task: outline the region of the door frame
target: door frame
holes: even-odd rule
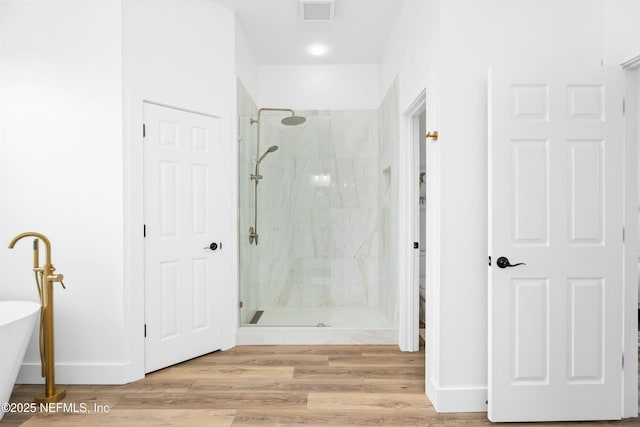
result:
[[[419,184],[418,179],[420,171],[419,155],[420,151],[419,143],[424,143],[424,137],[420,135],[419,126],[419,115],[426,111],[426,89],[423,89],[402,115],[402,124],[400,140],[405,142],[399,151],[398,168],[398,219],[399,225],[398,252],[398,307],[399,319],[398,338],[400,349],[404,351],[419,351],[419,257],[420,251],[413,248],[413,242],[420,241],[419,202]],[[409,219],[403,222],[403,218]]]
[[[625,88],[626,112],[624,119],[625,132],[624,143],[625,162],[624,169],[624,223],[626,236],[622,255],[624,259],[622,315],[623,338],[622,349],[625,361],[623,376],[623,397],[622,418],[638,417],[638,363],[637,358],[638,346],[637,329],[638,301],[638,267],[640,263],[640,236],[637,223],[640,218],[639,194],[640,186],[638,171],[640,162],[640,59],[639,55],[621,65],[625,75]],[[428,327],[426,333],[426,339],[429,344],[426,349],[427,371],[431,376],[426,382],[426,388],[431,391],[428,396],[438,396],[434,388],[439,371],[439,331],[440,309],[438,304],[432,304],[439,299],[439,284],[440,264],[438,248],[440,243],[439,224],[440,173],[439,169],[440,143],[427,142],[428,171],[427,190],[429,197],[427,208],[426,242],[427,252],[427,302],[426,306]],[[405,113],[400,130],[400,145],[398,162],[399,194],[399,242],[411,242],[416,232],[412,229],[411,190],[402,187],[412,185],[414,178],[411,167],[412,150],[410,142],[411,128]],[[406,280],[411,277],[411,263],[405,261],[413,259],[407,244],[398,246],[399,304],[412,307],[411,302],[406,299],[418,285]],[[399,324],[399,345],[404,351],[413,324],[411,314],[400,311]],[[405,217],[409,221],[400,221]]]
[[[640,55],[621,64],[625,80],[624,104],[625,112],[624,116],[625,154],[624,177],[625,181],[624,196],[624,222],[625,231],[624,254],[623,319],[623,355],[624,359],[623,382],[623,418],[638,417],[638,365],[637,354],[638,350],[637,325],[638,295],[638,265],[640,261],[640,255],[638,251],[638,220],[640,212],[638,204],[638,165],[640,161],[638,157],[638,146],[640,142],[640,132],[638,128],[640,121]]]
[[[174,107],[179,104],[189,104],[176,99],[166,99],[164,103],[157,99],[167,97],[152,95],[153,89],[140,89],[128,87],[123,94],[123,192],[123,269],[122,273],[124,285],[122,298],[124,302],[122,321],[127,350],[123,357],[127,361],[123,366],[122,384],[145,378],[145,349],[144,326],[145,321],[144,306],[145,301],[144,288],[144,245],[143,228],[144,222],[143,193],[143,140],[144,104],[149,103],[212,116],[221,119],[221,137],[223,141],[232,141],[236,139],[230,132],[236,124],[232,114],[226,115],[219,112]],[[237,303],[223,307],[222,344],[223,350],[233,347],[236,342],[238,307]],[[224,143],[222,155],[231,160],[225,167],[229,176],[237,176],[237,148],[234,144]],[[230,254],[237,253],[237,246],[231,234],[223,239],[228,242],[225,249]],[[229,277],[238,277],[237,257],[230,256],[230,268]],[[229,199],[234,205],[237,200],[237,185],[231,185]],[[229,215],[230,230],[237,230],[236,211]],[[237,288],[233,288],[233,300],[238,301]],[[229,108],[228,112],[235,112],[235,104]]]
[[[149,185],[144,178],[146,173],[145,167],[148,153],[147,152],[146,147],[148,143],[145,138],[149,138],[148,129],[145,128],[149,125],[149,117],[145,115],[148,107],[160,107],[165,110],[172,110],[181,114],[185,113],[190,115],[188,120],[194,120],[192,116],[197,115],[202,121],[202,118],[215,119],[215,125],[218,129],[218,133],[213,139],[217,138],[220,147],[223,143],[220,136],[220,127],[221,117],[216,115],[201,112],[162,103],[144,100],[143,103],[143,139],[142,148],[142,174],[143,178],[142,187],[143,191],[142,196],[142,220],[144,224],[143,229],[143,258],[142,263],[144,276],[142,285],[144,290],[143,294],[144,298],[143,302],[144,322],[144,356],[145,362],[144,367],[145,373],[149,373],[176,363],[180,363],[191,358],[200,356],[209,352],[220,350],[220,347],[217,347],[221,340],[221,325],[217,325],[218,328],[216,344],[211,347],[207,346],[205,353],[201,347],[198,351],[192,351],[189,357],[177,361],[177,362],[166,365],[169,362],[164,361],[163,366],[158,367],[158,364],[150,368],[148,365],[148,361],[147,356],[153,353],[148,346],[150,343],[149,338],[147,335],[147,325],[150,320],[158,320],[156,319],[150,319],[147,312],[149,305],[148,306],[149,291],[146,271],[148,266],[147,252],[149,247],[145,245],[146,241],[149,237],[146,235],[148,222],[147,223],[148,218],[145,219],[145,201],[147,193],[150,189]],[[215,307],[217,303],[213,302],[209,307],[212,312],[220,312],[219,307]],[[214,268],[209,258],[208,271],[213,275]],[[214,154],[216,146],[212,145],[207,151]],[[210,235],[207,242],[203,242],[202,244],[207,244],[215,237]],[[212,333],[216,326],[206,328]],[[212,297],[216,292],[212,292],[209,299],[216,300]],[[208,341],[209,345],[213,344],[213,340]],[[207,340],[209,340],[213,334],[207,336]],[[160,151],[162,148],[155,148],[156,151]],[[211,182],[211,176],[206,179]],[[180,358],[185,358],[184,352]],[[215,284],[210,284],[210,286],[215,287]],[[156,340],[155,344],[157,347],[158,343]],[[181,126],[185,122],[180,122]],[[215,166],[211,169],[215,171]],[[205,255],[206,259],[210,257]],[[210,193],[207,198],[211,197]],[[149,115],[153,116],[153,112]],[[160,141],[156,141],[159,145]],[[215,205],[215,201],[211,203]],[[207,174],[208,177],[209,170]]]

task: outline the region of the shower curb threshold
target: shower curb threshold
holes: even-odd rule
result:
[[[258,326],[240,326],[237,331],[237,345],[311,345],[370,344],[374,345],[387,344],[398,344],[398,330],[394,328],[367,329],[349,328],[319,327],[315,326],[303,327],[288,326],[282,327]]]

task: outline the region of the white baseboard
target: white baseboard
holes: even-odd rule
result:
[[[441,387],[429,379],[427,382],[427,394],[437,412],[447,413],[456,412],[487,412],[487,404],[488,392],[486,387],[471,387],[465,388],[459,387],[453,388]]]
[[[56,384],[80,384],[103,385],[116,385],[125,384],[140,378],[131,378],[131,368],[129,363],[115,364],[74,364],[56,363],[55,374],[55,380]],[[41,367],[40,363],[23,363],[19,372],[16,384],[44,384],[44,378],[41,377]]]
[[[398,331],[394,329],[372,329],[368,330],[354,329],[341,329],[310,327],[239,327],[237,333],[237,345],[330,345],[353,344],[398,344]]]

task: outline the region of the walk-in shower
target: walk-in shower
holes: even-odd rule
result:
[[[253,226],[249,227],[249,243],[252,244],[258,245],[258,237],[259,237],[257,225],[258,217],[258,184],[263,177],[259,172],[259,166],[263,159],[270,153],[277,151],[279,147],[276,144],[271,146],[260,156],[260,132],[261,116],[263,111],[282,112],[289,112],[291,115],[284,118],[280,121],[283,125],[292,126],[296,126],[305,122],[307,118],[300,116],[296,116],[294,111],[290,109],[278,108],[263,108],[258,111],[258,115],[257,119],[250,119],[250,124],[257,124],[257,126],[255,171],[250,176],[251,180],[254,181],[254,222]]]
[[[239,147],[240,321],[239,342],[250,343],[240,337],[257,337],[254,342],[270,342],[267,336],[277,333],[294,343],[296,337],[325,336],[325,342],[338,342],[326,334],[342,335],[347,342],[382,342],[372,337],[395,340],[396,294],[391,275],[390,198],[389,157],[383,152],[378,124],[378,112],[367,110],[345,111],[305,111],[296,113],[287,109],[261,109],[254,117],[244,116],[239,118],[240,143]]]

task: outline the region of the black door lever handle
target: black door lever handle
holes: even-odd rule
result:
[[[522,265],[526,265],[526,263],[521,263],[511,264],[507,257],[499,257],[496,263],[499,268],[515,267],[516,266]]]

